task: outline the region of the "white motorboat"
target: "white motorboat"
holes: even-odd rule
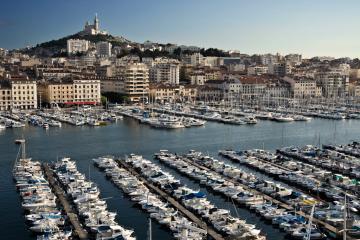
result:
[[[153,127],[160,128],[175,129],[180,128],[184,128],[185,126],[182,121],[178,118],[173,116],[161,116],[156,122],[152,122],[151,124]]]

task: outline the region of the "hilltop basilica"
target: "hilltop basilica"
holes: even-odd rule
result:
[[[81,35],[105,35],[108,33],[105,31],[101,31],[99,25],[99,20],[97,16],[97,14],[95,14],[95,16],[93,24],[90,24],[89,21],[86,22],[84,28],[81,32],[78,33]]]

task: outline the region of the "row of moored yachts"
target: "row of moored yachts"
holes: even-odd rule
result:
[[[130,197],[131,201],[135,202],[139,206],[145,211],[149,213],[151,218],[154,219],[161,224],[165,226],[173,232],[173,236],[177,239],[188,240],[204,239],[205,237],[204,231],[186,218],[179,212],[172,207],[159,196],[157,194],[153,193],[145,186],[143,182],[133,175],[127,170],[118,166],[114,159],[110,157],[102,157],[93,159],[95,165],[106,173],[106,176],[110,178],[112,182],[126,194]]]
[[[247,165],[265,172],[274,177],[301,186],[306,190],[322,194],[325,199],[333,201],[341,201],[345,198],[342,192],[347,192],[348,197],[351,197],[350,193],[355,194],[354,198],[360,197],[360,183],[357,179],[342,175],[309,163],[303,162],[289,157],[259,149],[255,149],[253,150],[241,151],[239,152],[227,150],[220,151],[219,153],[237,162],[247,164]],[[360,211],[360,205],[355,207]]]
[[[32,160],[28,158],[18,159],[14,167],[13,175],[18,190],[22,200],[22,207],[26,214],[25,218],[29,226],[29,228],[33,233],[37,234],[37,240],[43,240],[47,239],[56,240],[65,240],[70,238],[72,234],[72,231],[66,228],[67,217],[61,211],[57,204],[56,197],[52,191],[47,180],[45,179],[40,162]]]
[[[63,122],[64,123],[76,126],[84,126],[82,125],[96,126],[105,125],[109,122],[114,122],[123,118],[109,111],[97,111],[93,112],[77,111],[72,111],[68,113],[58,112],[48,112],[38,111],[36,112],[32,112],[31,114],[27,112],[13,113],[3,113],[0,117],[0,129],[11,128],[16,128],[25,127],[26,122],[34,126],[38,126],[47,129],[50,127],[61,127]]]
[[[360,180],[360,158],[355,156],[344,153],[335,149],[328,148],[324,147],[323,149],[310,145],[307,145],[303,147],[285,147],[277,150],[277,152],[283,155],[305,162],[309,163],[334,172],[342,174],[346,176],[356,178]]]
[[[349,231],[351,235],[360,235],[360,231],[355,229],[359,226],[358,214],[360,210],[359,193],[360,184],[354,179],[352,180],[347,177],[324,170],[315,166],[298,161],[279,155],[262,150],[255,149],[239,152],[224,150],[220,151],[221,155],[239,163],[244,164],[282,181],[311,193],[316,197],[323,199],[328,206],[325,208],[316,209],[313,216],[336,227],[343,228],[343,223],[344,210],[346,207],[348,214],[347,218],[348,226],[352,226]],[[346,200],[345,198],[346,191]]]
[[[140,123],[147,124],[155,128],[173,129],[184,128],[203,126],[206,122],[206,121],[198,119],[187,117],[178,117],[173,115],[163,114],[157,114],[151,113],[137,109],[126,109],[118,112],[125,116],[133,118],[139,121]]]
[[[311,198],[293,193],[292,191],[278,184],[273,186],[267,185],[265,181],[257,180],[253,174],[248,174],[234,167],[227,165],[220,161],[205,156],[198,152],[191,151],[190,153],[183,156],[178,156],[166,151],[162,151],[156,155],[157,159],[167,164],[176,169],[180,172],[196,180],[210,188],[214,191],[222,194],[233,201],[254,211],[266,220],[271,222],[273,225],[278,226],[281,230],[286,231],[291,238],[302,239],[307,235],[307,224],[304,218],[298,215],[292,211],[288,211],[273,203],[264,199],[263,195],[251,189],[254,188],[263,193],[274,197],[283,198],[288,197],[289,203],[300,205],[308,202],[312,202]],[[311,239],[321,239],[326,236],[318,229],[316,225],[312,225],[310,235]],[[191,164],[191,160],[195,160],[197,164],[203,164],[210,168],[216,170],[215,172],[209,171],[196,166],[196,164]],[[231,181],[232,179],[237,181]]]
[[[206,197],[204,193],[192,189],[183,184],[169,173],[163,170],[156,164],[137,155],[131,155],[124,160],[130,165],[148,181],[162,189],[173,197],[182,205],[187,209],[195,214],[210,225],[217,231],[224,236],[229,236],[234,239],[265,239],[265,238],[256,227],[255,225],[247,223],[243,220],[237,217],[232,216],[229,210],[219,208],[210,202]]]
[[[72,201],[77,211],[78,215],[87,231],[97,239],[101,240],[114,239],[134,240],[133,234],[133,230],[126,229],[118,224],[115,219],[117,213],[107,210],[107,204],[105,200],[100,198],[100,192],[98,187],[92,182],[86,179],[84,174],[81,173],[77,170],[76,163],[68,158],[64,158],[54,164],[53,169],[59,181],[67,194]]]

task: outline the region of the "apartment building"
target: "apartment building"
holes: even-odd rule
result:
[[[196,100],[196,99],[198,95],[198,91],[197,86],[193,85],[180,85],[179,88],[180,91],[179,92],[181,101],[192,101]]]
[[[223,99],[223,91],[219,88],[206,85],[202,85],[204,86],[199,86],[197,92],[197,97],[199,100],[208,101],[221,101],[219,100]]]
[[[100,81],[101,89],[101,93],[111,92],[120,93],[124,93],[124,86],[125,84],[123,79],[118,77],[111,77],[106,78],[101,78]]]
[[[127,65],[124,72],[124,93],[127,94],[131,102],[137,102],[146,101],[148,98],[149,86],[149,72],[148,68],[145,64],[141,63],[133,63]]]
[[[86,79],[74,79],[73,81],[74,95],[74,102],[79,103],[84,103],[88,102],[96,104],[100,103],[101,99],[100,86],[100,80],[96,79],[88,78],[84,78]]]
[[[35,81],[23,76],[17,76],[15,77],[13,76],[8,79],[2,80],[0,84],[1,85],[0,90],[0,110],[19,109],[33,109],[37,108],[37,86]]]
[[[285,56],[285,60],[289,62],[294,65],[298,65],[301,64],[302,60],[302,55],[300,54],[289,54]]]
[[[149,70],[149,78],[150,82],[177,85],[179,84],[180,66],[179,61],[172,59],[161,58],[149,63],[148,59],[147,62],[146,60],[147,66],[151,66]]]
[[[353,97],[358,98],[360,97],[360,85],[359,81],[356,80],[352,80],[349,84],[349,96]]]
[[[73,83],[70,81],[52,81],[50,82],[42,83],[38,85],[40,96],[41,94],[41,101],[52,104],[50,103],[64,104],[70,102],[74,102],[74,90]]]
[[[23,78],[13,79],[13,77],[10,81],[12,93],[12,108],[19,109],[33,109],[37,108],[37,88],[36,81],[30,80],[27,78]]]
[[[268,66],[262,65],[256,65],[254,66],[249,66],[247,70],[247,74],[250,75],[260,75],[267,74],[269,73],[269,69]]]
[[[208,56],[203,58],[204,64],[205,66],[214,67],[219,66],[219,57]]]
[[[321,97],[322,95],[322,91],[321,87],[319,87],[314,79],[311,79],[303,77],[284,77],[284,81],[290,84],[292,96],[295,98],[300,98],[317,97]]]
[[[206,78],[205,74],[203,73],[194,73],[190,75],[191,84],[194,85],[204,85]]]
[[[47,103],[68,104],[99,104],[101,100],[100,85],[100,80],[93,78],[84,78],[82,79],[74,77],[70,79],[66,79],[62,81],[50,81],[39,85],[39,91],[42,97],[42,101]]]
[[[187,64],[194,66],[200,65],[204,65],[205,61],[205,60],[202,54],[200,53],[194,53],[190,55],[186,55],[183,57],[183,61],[186,65]]]
[[[172,85],[166,84],[151,84],[149,87],[149,96],[151,101],[164,102],[164,101],[171,102],[176,100],[179,96],[179,86]]]
[[[268,66],[268,73],[274,75],[282,77],[286,75],[287,73],[287,66],[285,62],[277,62],[273,63],[270,63]]]
[[[269,97],[282,98],[286,97],[287,98],[292,96],[291,92],[291,88],[289,83],[284,81],[282,81],[278,80],[280,81],[272,81],[267,83],[267,87],[265,90],[265,97]]]
[[[192,85],[180,85],[174,86],[176,85],[156,84],[150,84],[149,89],[149,93],[150,101],[158,101],[162,102],[167,101],[167,102],[180,101],[192,101],[196,99],[197,95],[197,87]]]
[[[86,40],[76,39],[68,39],[67,42],[67,52],[69,55],[78,53],[82,53],[88,51],[90,43],[90,42]]]
[[[111,57],[112,51],[111,52],[112,48],[112,44],[111,43],[102,41],[103,42],[100,42],[96,43],[96,52],[98,56],[103,57]]]
[[[262,65],[267,65],[271,64],[276,63],[279,61],[279,57],[277,55],[269,54],[262,54],[264,55],[260,55],[260,60]]]
[[[332,98],[333,97],[341,97],[348,96],[349,86],[349,75],[344,75],[342,71],[331,70],[329,71],[325,71],[319,72],[315,74],[315,78],[317,82],[322,88],[322,93],[324,97]]]
[[[10,110],[12,105],[12,92],[10,83],[7,81],[2,81],[4,80],[0,81],[0,111]]]

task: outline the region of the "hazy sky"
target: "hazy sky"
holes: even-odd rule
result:
[[[0,29],[0,47],[7,48],[17,48],[59,38],[79,31],[83,26],[86,20],[92,20],[95,13],[99,15],[101,27],[115,35],[121,35],[133,41],[142,42],[149,40],[163,43],[167,42],[205,47],[215,47],[227,50],[236,49],[244,53],[300,53],[308,57],[317,55],[343,57],[341,56],[360,57],[360,0],[211,0],[85,0],[1,0]]]

